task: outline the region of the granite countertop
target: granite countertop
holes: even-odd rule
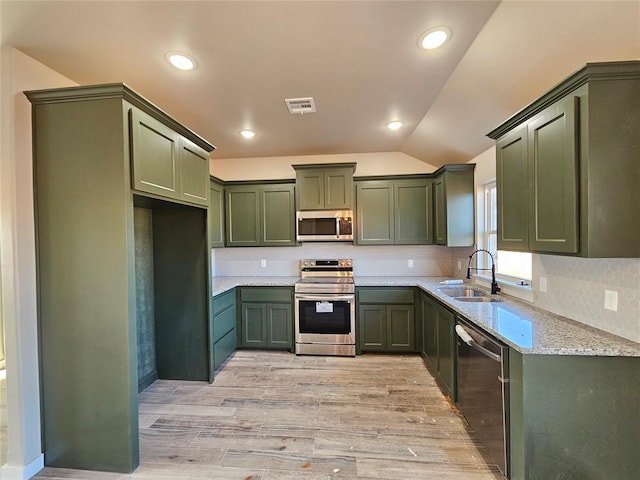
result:
[[[519,352],[525,354],[611,356],[625,356],[640,357],[640,344],[535,307],[506,295],[499,295],[501,302],[466,303],[458,301],[439,290],[441,283],[446,278],[434,277],[367,277],[355,276],[356,287],[375,286],[387,287],[396,286],[418,287],[429,293],[458,314],[485,330]],[[215,296],[238,286],[293,286],[300,277],[272,277],[240,276],[238,277],[214,277],[212,283],[212,294]],[[473,284],[474,288],[486,290]]]
[[[232,277],[216,277],[212,278],[212,296],[216,296],[238,286],[294,286],[295,282],[299,280],[298,276],[236,276]]]
[[[499,294],[501,301],[493,302],[467,303],[458,301],[439,290],[444,278],[428,277],[355,277],[355,286],[417,286],[429,293],[451,309],[521,353],[526,354],[609,356],[627,356],[640,357],[640,344],[535,307],[506,295]],[[473,287],[483,290],[489,293],[487,289],[473,285]]]

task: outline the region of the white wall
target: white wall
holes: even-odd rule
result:
[[[541,255],[533,254],[532,275],[533,303],[541,308],[583,323],[640,343],[640,259],[593,259],[551,255]],[[476,164],[476,186],[479,187],[495,178],[495,148],[491,148],[471,161]],[[605,289],[618,292],[618,308],[616,312],[604,309],[604,299]],[[539,290],[540,276],[547,278],[547,293]]]
[[[390,152],[299,156],[222,159],[216,159],[214,150],[210,164],[210,174],[225,181],[240,180],[256,180],[289,179],[295,178],[295,171],[290,165],[324,163],[357,163],[355,174],[356,177],[376,175],[409,174],[430,173],[437,169],[433,166],[400,152]]]
[[[7,464],[0,471],[2,479],[27,479],[42,468],[43,460],[41,445],[36,302],[35,247],[32,176],[31,119],[30,104],[22,92],[28,90],[75,85],[73,82],[13,48],[3,47],[0,52],[1,72],[1,94],[2,116],[0,120],[1,145],[0,156],[0,239],[2,314],[5,325],[9,451]]]

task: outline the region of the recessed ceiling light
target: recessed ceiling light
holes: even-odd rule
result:
[[[392,121],[387,124],[387,128],[388,128],[391,130],[396,130],[402,127],[402,122],[398,121]]]
[[[253,131],[251,130],[242,130],[238,133],[246,139],[250,139],[255,137],[256,135],[257,134]]]
[[[183,53],[175,52],[169,52],[166,56],[167,61],[176,68],[184,71],[192,70],[196,68],[197,64],[194,58],[190,56]]]
[[[443,45],[451,36],[451,31],[448,27],[441,26],[429,30],[424,33],[420,38],[418,43],[420,47],[424,49],[429,50],[435,49]]]

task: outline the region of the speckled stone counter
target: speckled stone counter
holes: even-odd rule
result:
[[[459,314],[503,341],[512,348],[524,354],[565,355],[608,356],[625,356],[640,357],[640,344],[634,342],[534,307],[505,295],[499,295],[500,302],[467,303],[458,301],[439,290],[443,278],[429,277],[355,277],[356,287],[375,286],[415,286],[422,289]]]
[[[367,277],[355,276],[355,283],[357,287],[379,286],[384,287],[400,286],[419,287],[462,316],[490,333],[511,347],[523,354],[608,356],[621,356],[640,357],[640,344],[634,342],[537,308],[508,296],[499,294],[500,302],[468,303],[460,302],[440,291],[441,283],[445,278],[433,277]],[[276,276],[239,276],[237,277],[215,277],[212,281],[212,295],[216,296],[238,286],[293,286],[299,277],[288,276],[284,277]]]
[[[239,276],[237,277],[214,277],[212,280],[212,296],[216,296],[238,286],[289,286],[293,287],[295,282],[299,280],[299,276]]]

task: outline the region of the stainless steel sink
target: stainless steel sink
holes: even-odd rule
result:
[[[493,296],[482,290],[464,286],[446,286],[444,287],[439,287],[440,291],[450,296],[456,300],[464,302],[498,302],[501,300]]]
[[[493,298],[489,296],[472,296],[470,297],[452,297],[456,300],[463,302],[495,302],[500,301],[500,300]]]

